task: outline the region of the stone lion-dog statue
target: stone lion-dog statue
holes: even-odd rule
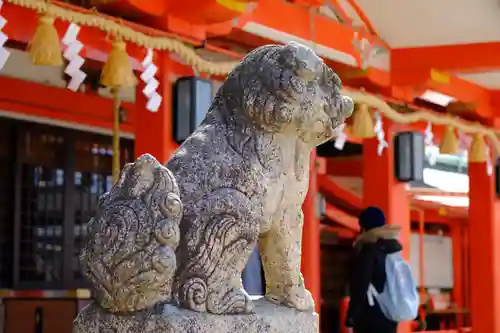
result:
[[[335,73],[310,49],[293,41],[286,45],[269,45],[258,48],[251,52],[235,67],[219,90],[202,124],[179,148],[164,167],[149,155],[142,155],[134,163],[126,165],[114,187],[100,199],[97,215],[89,223],[89,239],[81,254],[82,269],[92,283],[96,302],[106,311],[112,313],[134,313],[162,304],[169,304],[184,309],[215,314],[243,314],[252,312],[252,302],[242,286],[241,274],[252,251],[258,242],[266,279],[266,301],[302,311],[313,311],[314,303],[310,293],[306,290],[300,270],[303,216],[301,208],[309,185],[310,154],[313,148],[335,136],[335,129],[351,115],[354,105],[351,99],[340,95],[341,82]]]

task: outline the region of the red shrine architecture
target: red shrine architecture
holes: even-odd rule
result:
[[[400,325],[400,332],[421,331],[500,333],[500,224],[500,214],[497,158],[500,152],[500,34],[499,5],[487,0],[396,1],[340,0],[76,0],[72,1],[4,0],[0,10],[0,170],[0,271],[1,305],[0,325],[5,333],[28,332],[70,333],[73,318],[92,296],[78,268],[78,252],[85,235],[85,224],[94,213],[99,196],[113,185],[113,171],[146,152],[165,162],[177,147],[179,124],[189,112],[181,113],[175,106],[175,85],[180,79],[197,78],[210,84],[213,95],[234,63],[258,45],[296,41],[312,47],[341,77],[345,92],[357,102],[356,111],[336,139],[318,148],[312,163],[309,192],[304,205],[303,270],[306,286],[314,295],[323,333],[347,332],[343,324],[346,307],[347,261],[358,230],[357,215],[367,205],[382,207],[390,223],[402,226],[401,240],[418,282],[423,304],[417,321]],[[418,132],[425,138],[424,181],[399,182],[393,174],[398,160],[393,139],[400,132]],[[204,115],[196,114],[189,124],[193,125]],[[125,80],[121,70],[131,72]]]

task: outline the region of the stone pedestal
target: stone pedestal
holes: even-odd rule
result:
[[[133,333],[300,333],[318,333],[318,315],[310,312],[302,312],[281,306],[277,306],[261,299],[254,302],[255,307],[254,314],[246,315],[213,315],[205,313],[200,313],[182,309],[169,305],[158,306],[153,310],[140,312],[130,316],[113,314],[104,312],[99,306],[92,304],[81,311],[74,323],[74,333],[102,333],[106,332]]]

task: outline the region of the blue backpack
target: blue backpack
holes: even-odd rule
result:
[[[420,303],[416,285],[413,278],[411,270],[408,264],[403,258],[400,251],[386,255],[385,267],[386,271],[386,282],[382,292],[379,294],[373,284],[370,284],[367,293],[369,306],[374,306],[376,301],[386,318],[395,322],[407,321],[415,319],[418,314],[418,309]]]

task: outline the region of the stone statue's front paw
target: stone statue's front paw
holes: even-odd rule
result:
[[[311,294],[308,290],[303,287],[292,288],[285,301],[285,305],[289,307],[294,308],[300,311],[313,311],[315,306],[314,300]]]
[[[282,305],[302,311],[314,311],[314,301],[310,292],[302,287],[291,288],[285,295],[279,295],[271,293],[267,294],[266,298],[268,301],[278,305]]]
[[[233,288],[226,293],[218,292],[210,294],[207,300],[207,311],[214,314],[247,314],[252,313],[253,309],[253,304],[249,296],[244,289],[240,288]]]

